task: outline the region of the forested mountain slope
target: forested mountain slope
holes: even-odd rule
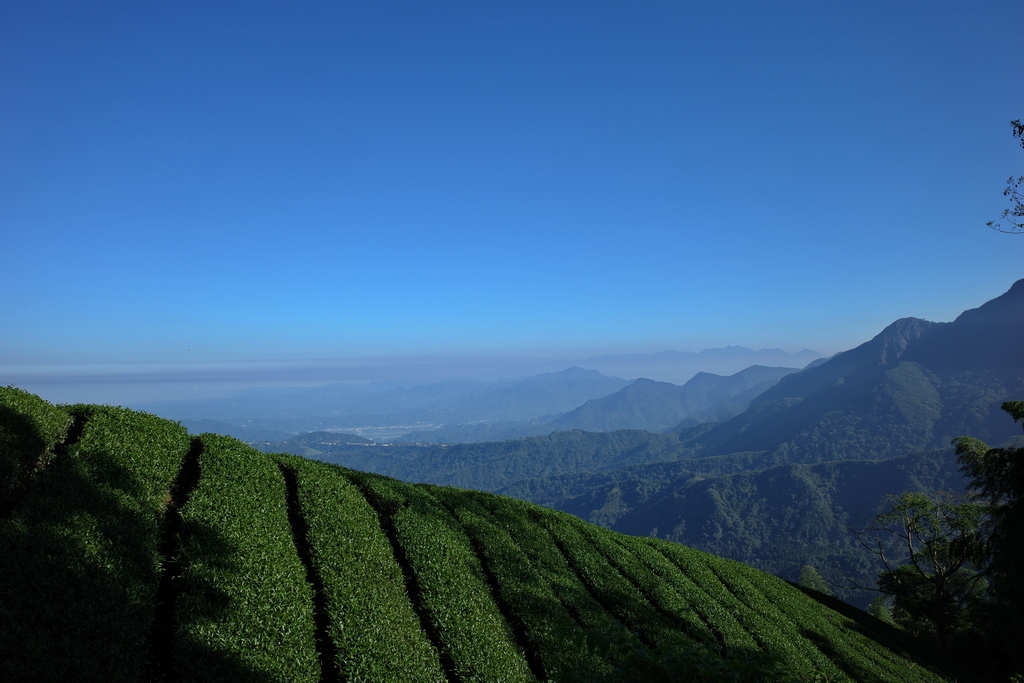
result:
[[[794,581],[805,565],[814,566],[832,579],[844,583],[837,566],[864,585],[871,585],[879,570],[875,557],[861,547],[849,527],[861,527],[884,506],[885,496],[911,491],[963,490],[964,482],[951,448],[881,461],[844,461],[809,464],[792,464],[709,477],[693,467],[701,460],[641,465],[601,473],[526,480],[498,492],[575,514],[588,521],[628,534],[666,538],[740,561]],[[865,602],[872,595],[843,593],[844,598]]]
[[[1004,295],[964,313],[951,323],[933,323],[913,318],[898,320],[868,342],[803,371],[788,376],[756,399],[749,410],[695,439],[689,444],[704,456],[746,451],[765,451],[761,466],[793,462],[883,458],[947,446],[952,438],[966,434],[997,443],[1014,435],[998,408],[1002,402],[1024,396],[1024,280],[1020,280]]]
[[[614,620],[634,632],[641,649],[692,653],[684,667],[761,657],[752,675],[727,680],[931,681],[947,679],[900,643],[897,632],[859,612],[836,611],[781,580],[740,564],[662,540],[629,537],[508,497],[435,486],[419,486],[291,456],[260,453],[233,439],[209,434],[191,438],[181,426],[143,413],[102,406],[56,406],[9,387],[0,391],[0,673],[3,680],[508,681],[612,675],[617,655],[606,661],[582,644],[584,635],[605,632]],[[965,681],[970,675],[946,669]]]
[[[699,458],[689,469],[715,475],[787,464],[853,460],[879,460],[948,447],[952,438],[969,434],[989,443],[1000,443],[1019,436],[1000,409],[1001,403],[1024,396],[1024,279],[1001,296],[944,324],[909,318],[898,320],[865,344],[788,375],[754,399],[747,411],[722,423],[707,423],[668,434],[633,431],[594,433],[575,431],[497,442],[456,444],[448,447],[386,446],[335,449],[321,457],[337,464],[366,468],[408,481],[439,483],[494,490],[527,478],[592,473],[641,464]]]

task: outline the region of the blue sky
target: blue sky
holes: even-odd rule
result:
[[[0,230],[2,234],[0,378],[43,392],[33,378],[75,380],[88,391],[89,376],[190,373],[190,383],[233,367],[255,384],[263,371],[284,378],[288,368],[360,364],[367,359],[561,357],[736,345],[833,352],[855,346],[900,316],[945,321],[1004,292],[1023,273],[1024,240],[985,229],[1007,204],[1001,194],[1007,176],[1024,174],[1024,153],[1010,136],[1009,120],[1024,117],[1024,56],[1019,35],[1024,7],[1018,0],[985,2],[326,2],[8,2],[0,10]]]

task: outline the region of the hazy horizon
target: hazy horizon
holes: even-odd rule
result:
[[[1006,207],[1005,178],[1024,173],[1024,158],[1007,124],[1024,115],[1024,75],[1018,67],[1023,5],[1015,0],[986,3],[621,3],[601,1],[486,3],[234,3],[182,1],[174,5],[11,1],[0,8],[1,84],[7,106],[0,108],[0,222],[6,259],[0,273],[0,382],[59,390],[79,401],[128,403],[157,387],[189,397],[249,386],[393,376],[412,361],[421,377],[457,376],[600,355],[745,346],[834,353],[862,343],[899,317],[946,321],[1005,292],[1021,275],[1022,239],[985,229]]]
[[[640,374],[651,379],[682,383],[694,373],[682,368],[677,372],[651,357],[670,354],[693,356],[696,364],[704,356],[701,370],[721,374],[731,374],[747,367],[744,363],[715,357],[714,352],[748,349],[736,346],[696,351],[667,349],[651,353],[613,353],[579,357],[505,356],[470,356],[370,357],[314,362],[275,362],[197,365],[104,365],[11,369],[0,370],[5,381],[59,403],[85,402],[136,405],[154,402],[223,398],[255,390],[302,389],[341,383],[395,383],[413,385],[463,379],[480,381],[521,378],[583,366],[598,370],[602,359],[616,360],[639,356],[638,365],[652,371]],[[752,352],[777,352],[774,356],[801,359],[803,364],[824,355],[811,349],[792,351],[748,348]],[[637,374],[622,379],[636,379]],[[798,367],[796,362],[786,366]]]

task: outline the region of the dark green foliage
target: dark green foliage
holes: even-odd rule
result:
[[[501,522],[477,493],[448,490],[442,493],[445,505],[466,529],[479,556],[495,597],[513,629],[518,645],[522,648],[534,675],[543,680],[559,669],[598,665],[570,646],[562,629],[552,626],[559,623],[571,623],[573,614],[562,604],[553,587],[546,580],[537,558],[524,550],[517,535],[518,525],[509,527]],[[492,502],[504,507],[505,501],[492,498]]]
[[[839,564],[861,583],[868,583],[879,571],[848,532],[849,526],[859,526],[880,511],[880,500],[893,490],[933,490],[964,486],[951,449],[877,462],[860,461],[780,466],[766,470],[707,477],[700,470],[722,465],[717,457],[635,467],[591,476],[529,481],[502,492],[565,510],[585,519],[628,534],[666,538],[748,563],[790,580],[798,580],[801,569],[810,563],[832,581],[842,581],[835,568]],[[858,599],[855,592],[836,589],[843,598]],[[740,463],[739,457],[727,458]]]
[[[321,459],[346,466],[360,465],[379,473],[409,481],[416,481],[484,490],[493,490],[512,482],[532,477],[549,476],[586,471],[592,472],[615,468],[635,463],[676,459],[680,443],[677,435],[656,435],[636,430],[602,433],[571,431],[510,441],[444,446],[351,446],[342,455],[336,454]]]
[[[828,583],[817,569],[810,565],[806,565],[801,569],[798,581],[799,585],[803,588],[816,591],[825,595],[833,595],[832,589]]]
[[[11,387],[0,387],[0,515],[14,505],[13,498],[24,492],[33,473],[46,466],[53,456],[55,447],[64,440],[72,419],[66,410],[49,404],[33,394]]]
[[[275,462],[230,437],[207,434],[202,436],[203,450],[200,459],[201,480],[182,511],[180,593],[177,605],[178,629],[174,651],[175,672],[183,680],[220,680],[243,677],[255,671],[263,680],[290,681],[316,681],[320,674],[315,647],[311,588],[306,581],[289,524],[283,476]]]
[[[653,648],[644,645],[637,633],[627,629],[617,622],[613,622],[603,630],[592,630],[577,635],[575,647],[600,659],[619,662],[610,671],[601,673],[583,669],[568,669],[556,677],[556,681],[567,683],[629,683],[637,681],[672,683],[680,681],[711,682],[745,682],[798,680],[791,677],[783,670],[781,658],[762,655],[739,659],[719,657],[712,651],[684,639],[669,645]]]
[[[1017,673],[1024,673],[1024,655],[1020,651],[1019,644],[1024,636],[1024,547],[1024,448],[990,448],[978,439],[962,437],[956,440],[957,452],[965,474],[970,480],[971,489],[987,504],[990,516],[989,543],[983,552],[990,562],[990,573],[993,593],[999,600],[990,618],[991,625],[990,636],[1004,644],[1003,651]],[[1016,422],[1024,421],[1024,401],[1008,401],[1001,406]]]
[[[743,565],[659,539],[627,537],[512,498],[443,487],[416,485],[289,456],[262,454],[230,438],[208,435],[192,441],[178,425],[122,409],[81,407],[72,410],[85,422],[82,438],[36,477],[31,490],[0,525],[0,673],[5,680],[162,680],[530,681],[562,676],[611,681],[650,672],[709,680],[782,680],[781,670],[794,680],[877,681],[943,679],[902,652],[893,651],[880,631],[807,597],[797,588]],[[578,645],[616,621],[626,627],[613,646],[602,650]]]
[[[406,593],[403,573],[377,514],[357,488],[336,471],[297,457],[278,455],[278,460],[297,471],[302,513],[308,525],[313,561],[323,583],[329,620],[329,635],[335,646],[337,669],[345,680],[428,682],[445,680],[437,651],[428,638]]]
[[[987,567],[974,565],[984,554],[983,526],[987,515],[987,506],[948,492],[929,495],[917,491],[890,498],[889,508],[877,516],[869,527],[858,532],[861,543],[879,558],[885,569],[878,577],[878,591],[893,598],[892,614],[896,622],[915,632],[928,632],[935,636],[940,647],[947,648],[950,638],[973,631],[972,618],[984,605],[986,584],[983,579]]]
[[[382,517],[397,544],[401,546],[401,560],[416,578],[421,608],[444,656],[450,661],[453,674],[464,680],[529,680],[531,676],[525,659],[517,647],[513,633],[494,598],[478,558],[465,530],[425,488],[412,487],[380,476],[350,472],[345,475],[357,485]]]
[[[0,677],[5,680],[100,681],[141,679],[147,665],[147,639],[153,620],[161,559],[157,551],[162,513],[173,479],[189,446],[188,436],[180,426],[152,416],[116,408],[95,407],[74,409],[85,423],[81,439],[34,480],[31,490],[0,524]]]

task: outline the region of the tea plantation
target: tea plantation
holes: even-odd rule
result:
[[[0,681],[470,681],[629,680],[639,672],[669,680],[951,681],[943,662],[913,648],[896,630],[864,614],[748,567],[666,541],[621,535],[555,511],[496,495],[452,488],[412,484],[286,455],[261,453],[231,438],[208,434],[193,438],[178,424],[147,414],[103,406],[55,406],[16,388],[0,388]]]

